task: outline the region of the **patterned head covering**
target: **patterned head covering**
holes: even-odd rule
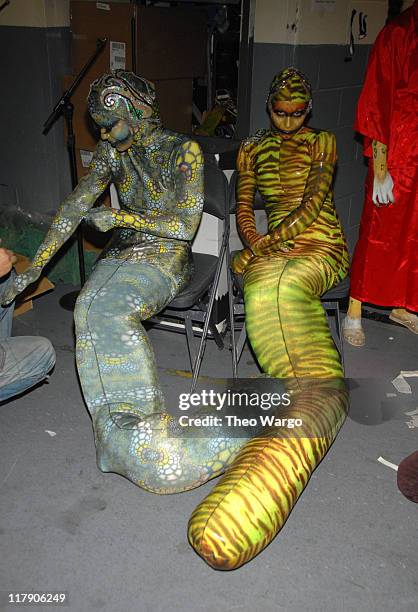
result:
[[[296,68],[290,67],[284,69],[274,77],[271,84],[267,100],[267,109],[269,114],[272,112],[272,101],[281,101],[298,102],[308,104],[307,113],[312,109],[312,101],[311,86],[306,77],[299,71]]]
[[[114,117],[136,124],[146,121],[159,125],[160,119],[154,84],[146,79],[124,70],[116,70],[115,72],[103,75],[91,84],[88,100],[88,107],[89,113],[100,117],[103,123],[114,121]]]

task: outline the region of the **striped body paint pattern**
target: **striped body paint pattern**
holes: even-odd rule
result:
[[[299,258],[290,258],[277,255],[265,258],[259,257],[253,259],[244,274],[244,294],[246,309],[246,324],[248,337],[262,370],[273,377],[302,379],[317,378],[343,377],[339,354],[335,347],[319,296],[333,286],[343,275],[337,278],[332,267],[318,256]]]
[[[345,418],[348,402],[339,355],[334,345],[319,297],[344,278],[348,270],[348,255],[342,230],[333,203],[331,184],[336,155],[334,135],[304,128],[287,140],[269,129],[242,143],[238,158],[237,217],[240,232],[248,246],[233,261],[234,271],[243,273],[247,334],[260,366],[269,376],[286,379],[288,388],[294,392],[291,408],[279,417],[302,418],[303,429],[285,436],[282,428],[270,429],[263,435],[247,442],[223,477],[206,499],[195,510],[189,523],[189,538],[196,551],[212,566],[218,569],[235,569],[250,560],[270,542],[282,527],[315,468],[327,452]],[[268,217],[269,233],[264,237],[257,232],[253,208],[254,196],[257,188],[263,197]]]
[[[275,132],[263,130],[242,144],[238,157],[239,180],[237,186],[237,222],[244,241],[256,255],[268,255],[281,249],[283,242],[288,242],[289,250],[286,256],[293,257],[316,254],[330,259],[332,264],[347,256],[346,244],[333,201],[332,180],[336,159],[335,136],[327,132],[318,132],[310,128],[303,127],[292,139],[283,139]],[[263,237],[257,232],[252,202],[257,189],[264,200],[268,221],[268,234]]]
[[[270,87],[268,102],[269,111],[271,107],[272,97],[274,100],[298,102],[308,104],[311,99],[311,87],[306,78],[298,71],[292,68],[288,68],[283,71],[274,77]]]
[[[217,569],[226,570],[236,569],[250,560],[268,545],[282,527],[294,505],[308,482],[313,471],[326,453],[344,420],[347,408],[347,394],[343,386],[334,388],[325,384],[316,388],[302,391],[294,402],[291,413],[303,419],[306,438],[283,437],[283,431],[273,430],[263,436],[249,441],[240,452],[231,466],[210,494],[194,511],[189,523],[189,539],[195,549],[209,565]]]
[[[248,336],[263,371],[274,377],[303,379],[307,377],[326,378],[343,376],[339,356],[334,345],[319,297],[342,280],[348,272],[349,258],[342,229],[335,209],[331,187],[336,155],[335,137],[327,132],[320,132],[304,127],[291,138],[283,139],[275,131],[263,131],[242,144],[238,158],[239,179],[237,185],[238,208],[237,213],[238,224],[244,239],[250,247],[241,252],[234,263],[244,274],[244,291]],[[254,195],[257,188],[265,201],[269,232],[266,237],[258,237],[253,208]],[[254,242],[257,255],[252,252]]]

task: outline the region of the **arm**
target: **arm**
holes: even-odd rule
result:
[[[388,171],[387,162],[387,146],[376,140],[372,141],[374,179],[372,200],[378,207],[383,204],[394,203],[393,190],[393,179]]]
[[[110,169],[107,161],[106,150],[106,145],[99,143],[91,163],[88,174],[81,178],[76,188],[64,201],[59,208],[45,237],[37,251],[29,269],[15,278],[14,282],[4,296],[4,303],[6,304],[13,300],[16,295],[22,291],[39,277],[43,268],[73,233],[87,212],[91,208],[98,197],[104,191],[110,180]]]
[[[382,181],[385,179],[387,172],[387,147],[382,143],[374,139],[372,143],[373,157],[373,165],[374,173],[375,177]]]
[[[312,155],[312,161],[301,204],[287,216],[271,234],[272,242],[291,240],[302,233],[313,223],[318,216],[331,186],[336,158],[336,147],[335,136],[327,132],[321,132],[317,137],[313,146]]]
[[[175,159],[173,171],[174,175],[174,192],[175,208],[172,212],[150,211],[136,213],[102,207],[91,211],[88,218],[89,222],[101,231],[106,231],[114,227],[129,228],[164,238],[192,241],[200,222],[203,206],[204,193],[203,176],[203,157],[199,145],[193,141],[187,141],[181,145]]]
[[[111,175],[106,153],[106,145],[99,143],[89,168],[88,174],[81,178],[76,188],[64,201],[59,208],[48,231],[33,260],[32,267],[42,269],[57,252],[73,233],[88,211],[106,188],[110,181]]]
[[[243,240],[250,248],[258,240],[262,237],[257,231],[253,206],[256,189],[256,179],[254,170],[252,168],[249,147],[249,143],[243,142],[240,147],[237,158],[237,169],[238,171],[236,189],[237,209],[236,213],[238,229]]]
[[[364,136],[364,156],[372,157],[372,141],[376,140],[389,146],[393,98],[396,94],[397,75],[402,74],[405,57],[399,57],[395,47],[402,48],[400,43],[393,45],[395,32],[393,26],[389,24],[379,34],[371,50],[363,85],[357,105],[354,129]]]
[[[272,235],[268,234],[264,236],[259,234],[257,231],[253,205],[255,194],[257,188],[255,171],[252,168],[250,151],[251,143],[244,141],[241,145],[237,159],[238,178],[237,179],[237,222],[240,234],[249,248],[242,251],[234,260],[233,269],[236,272],[241,272],[253,256],[267,255],[275,251],[286,251],[289,249],[279,240],[273,245]]]
[[[250,261],[254,258],[255,252],[252,250],[256,242],[262,238],[257,231],[253,206],[256,189],[256,180],[254,171],[249,168],[249,161],[245,148],[247,143],[243,142],[240,147],[237,159],[237,168],[238,172],[236,186],[236,205],[237,209],[236,214],[237,227],[244,243],[249,246],[236,253],[231,263],[231,267],[234,273],[238,274],[242,274]]]

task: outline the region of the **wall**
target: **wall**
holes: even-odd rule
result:
[[[363,188],[366,171],[360,143],[353,130],[355,108],[363,80],[369,52],[377,34],[384,25],[387,12],[387,0],[275,0],[256,0],[251,103],[251,133],[269,124],[265,109],[265,99],[272,76],[286,66],[295,66],[307,75],[313,87],[313,110],[309,124],[314,127],[332,131],[336,134],[339,159],[334,185],[336,205],[352,251],[357,239],[359,221],[363,204]],[[357,10],[353,31],[355,40],[354,55],[350,61],[345,61],[348,56],[349,26],[352,9]],[[358,16],[360,12],[367,14],[367,36],[359,40]]]
[[[3,132],[3,144],[0,148],[0,183],[6,186],[0,187],[0,204],[17,205],[29,210],[47,211],[56,208],[65,195],[70,191],[69,169],[63,134],[63,119],[59,120],[46,136],[42,135],[43,124],[62,92],[61,76],[68,72],[70,43],[68,0],[13,0],[0,14],[0,56],[2,60],[2,95],[0,99],[0,115],[6,128]]]

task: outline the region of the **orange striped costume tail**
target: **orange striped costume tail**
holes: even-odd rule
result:
[[[281,529],[298,498],[308,482],[313,471],[327,452],[344,420],[348,401],[342,380],[340,389],[321,387],[301,392],[291,411],[292,416],[303,420],[303,437],[283,437],[283,430],[270,432],[268,436],[253,439],[240,451],[232,465],[207,498],[200,503],[191,516],[188,532],[190,543],[209,565],[216,569],[229,570],[238,568],[263,550]]]

